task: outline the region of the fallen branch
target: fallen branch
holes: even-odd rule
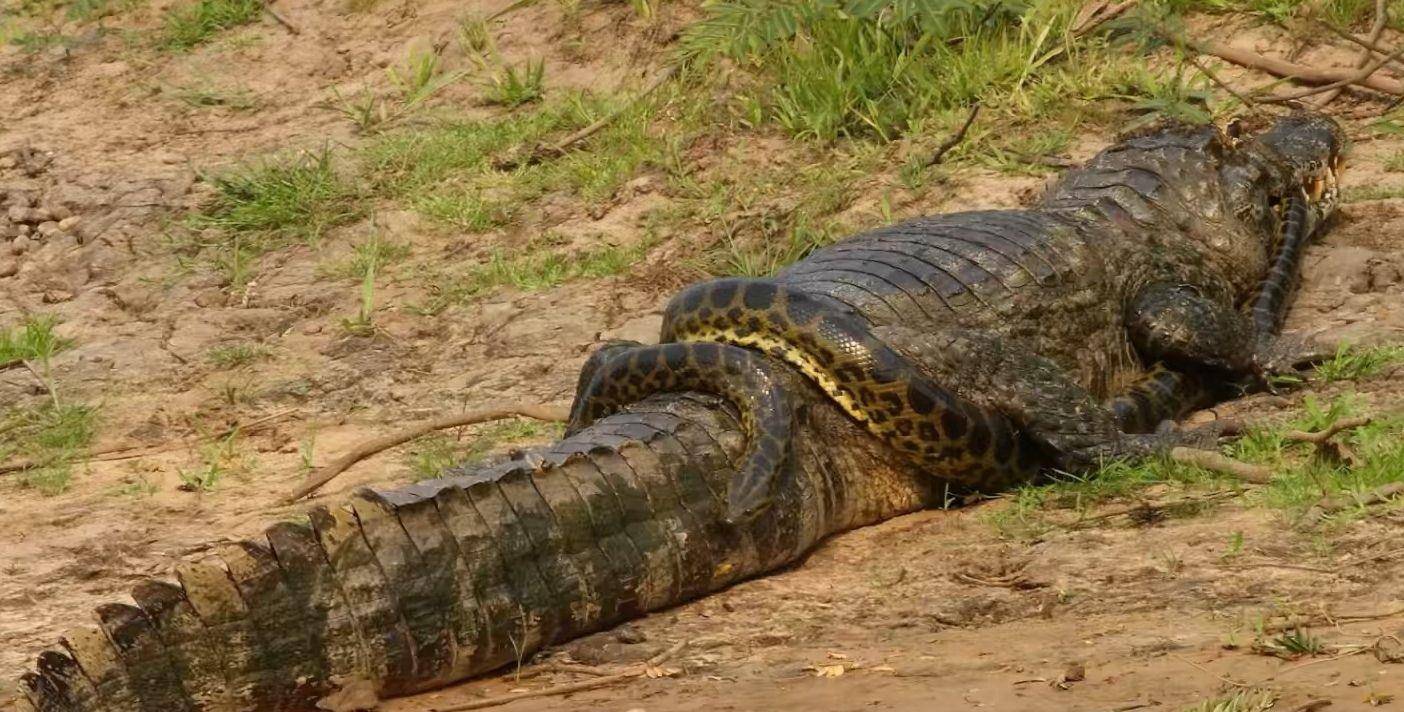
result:
[[[1194,466],[1213,471],[1231,475],[1244,481],[1256,484],[1266,484],[1272,481],[1273,471],[1269,468],[1240,461],[1213,451],[1184,447],[1174,447],[1170,453],[1170,459],[1175,462]]]
[[[285,504],[291,504],[312,493],[361,460],[393,447],[400,445],[436,431],[493,421],[518,416],[553,422],[562,422],[568,419],[568,410],[561,406],[526,404],[515,404],[502,407],[476,411],[454,416],[448,416],[407,428],[399,432],[365,442],[333,463],[309,474],[305,481],[285,500]]]
[[[431,708],[430,712],[464,712],[509,704],[520,700],[543,697],[564,695],[606,686],[648,675],[649,671],[667,660],[684,648],[688,643],[684,641],[678,643],[661,653],[653,657],[635,669],[620,673],[581,681],[483,699],[449,707]]]
[[[1367,492],[1356,495],[1344,495],[1324,498],[1307,510],[1302,519],[1303,523],[1310,525],[1318,523],[1329,515],[1353,506],[1367,507],[1388,502],[1397,496],[1404,493],[1404,482],[1394,482],[1376,488]]]
[[[1369,38],[1371,44],[1378,42],[1387,24],[1388,14],[1387,0],[1376,0],[1374,17]],[[1340,94],[1344,87],[1337,87],[1328,91],[1315,105],[1318,110],[1323,108],[1330,103]],[[1368,66],[1373,57],[1372,51],[1367,48],[1362,52],[1356,67],[1363,68]]]
[[[1357,79],[1360,72],[1354,69],[1316,68],[1262,55],[1253,51],[1206,41],[1187,41],[1186,46],[1199,53],[1211,55],[1241,66],[1311,85],[1325,85],[1349,79],[1360,86],[1391,95],[1404,96],[1404,83],[1374,74]]]
[[[1404,57],[1404,46],[1387,56],[1369,62],[1361,69],[1355,73],[1332,83],[1312,88],[1303,89],[1285,94],[1276,94],[1261,98],[1260,101],[1278,103],[1296,100],[1317,94],[1334,91],[1338,93],[1340,89],[1350,85],[1362,85],[1376,73],[1383,66],[1390,61]]]
[[[231,426],[217,433],[197,438],[193,443],[186,440],[176,444],[165,444],[150,446],[145,446],[126,444],[113,446],[88,453],[82,462],[103,462],[129,460],[178,450],[194,444],[227,438],[236,432],[247,433],[296,412],[296,409],[285,409],[248,422]],[[0,475],[31,469],[44,465],[44,461],[26,458],[0,464]]]
[[[946,153],[963,141],[968,130],[978,115],[981,108],[981,102],[977,101],[972,104],[971,110],[962,124],[954,134],[948,138],[939,146],[924,166],[928,167],[939,164],[943,159]]]
[[[553,145],[541,144],[526,152],[507,156],[493,164],[499,170],[512,170],[523,165],[533,165],[549,158],[563,156],[573,148],[616,120],[636,104],[650,95],[674,76],[678,70],[678,65],[673,65],[666,69],[638,94],[615,110]]]

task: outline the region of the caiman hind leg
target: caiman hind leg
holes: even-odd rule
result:
[[[674,343],[646,346],[631,342],[609,342],[590,357],[582,372],[567,431],[572,434],[629,404],[656,393],[691,391],[713,394],[730,401],[737,409],[748,446],[728,490],[727,519],[738,524],[759,515],[770,503],[791,448],[794,412],[779,375],[763,355],[733,346],[714,343]]]
[[[756,349],[796,367],[878,438],[928,472],[959,486],[991,489],[1030,478],[1036,456],[1032,444],[1021,440],[1009,419],[996,412],[983,409],[960,397],[875,336],[867,320],[839,305],[773,280],[729,278],[694,285],[680,292],[667,306],[661,340],[719,342]]]

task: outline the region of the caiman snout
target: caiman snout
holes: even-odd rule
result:
[[[1342,126],[1330,116],[1306,112],[1297,112],[1281,119],[1256,139],[1278,171],[1283,192],[1301,189],[1317,216],[1324,217],[1334,210],[1339,200],[1339,176],[1344,167],[1345,135]]]

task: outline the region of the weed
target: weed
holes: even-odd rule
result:
[[[164,90],[174,99],[194,108],[222,107],[238,111],[250,111],[259,107],[259,100],[251,91],[242,87],[229,88],[219,87],[206,82],[195,84],[168,87]]]
[[[1404,150],[1396,150],[1384,159],[1383,166],[1385,171],[1390,172],[1404,172]]]
[[[241,343],[214,347],[207,352],[206,357],[211,364],[223,369],[231,369],[251,364],[257,361],[271,358],[272,352],[266,345],[253,343]]]
[[[511,65],[504,66],[497,72],[490,76],[488,91],[485,99],[488,103],[513,108],[541,99],[544,94],[544,60],[540,59],[534,61],[528,60],[521,68]]]
[[[116,487],[113,491],[117,496],[134,497],[149,497],[155,494],[158,490],[157,485],[149,480],[144,476],[139,475]]]
[[[458,28],[458,43],[467,55],[485,55],[493,50],[493,39],[485,18],[474,16],[460,20]]]
[[[193,469],[180,468],[177,472],[182,483],[179,488],[186,492],[213,491],[226,476],[246,473],[254,465],[252,457],[240,450],[240,432],[236,429],[224,436],[208,440],[200,445],[197,455],[198,463]]]
[[[1204,701],[1196,705],[1184,708],[1184,712],[1266,712],[1274,707],[1278,697],[1276,692],[1262,688],[1246,688],[1237,690],[1224,696]]]
[[[341,325],[348,333],[357,336],[371,336],[375,331],[374,317],[375,305],[375,282],[378,266],[376,262],[372,261],[365,265],[360,288],[358,314],[354,317],[342,320]]]
[[[259,18],[263,10],[262,0],[197,0],[194,4],[175,7],[166,13],[161,41],[162,46],[171,50],[187,50],[207,41],[218,32],[255,21]]]
[[[1243,551],[1245,543],[1245,539],[1243,531],[1239,530],[1231,533],[1225,545],[1225,549],[1220,558],[1227,562],[1241,555]]]
[[[1404,346],[1393,345],[1359,348],[1343,343],[1331,359],[1317,365],[1314,370],[1315,376],[1322,381],[1327,383],[1346,380],[1357,380],[1369,377],[1379,373],[1387,367],[1404,362]]]
[[[25,318],[20,325],[12,329],[0,330],[0,367],[20,363],[28,364],[43,381],[46,389],[50,395],[54,406],[60,405],[55,381],[52,377],[52,357],[72,345],[71,340],[58,336],[54,331],[59,319],[50,315],[34,315]]]
[[[1325,646],[1319,638],[1306,631],[1299,629],[1293,629],[1284,632],[1269,640],[1260,639],[1254,642],[1253,650],[1259,654],[1272,656],[1290,660],[1302,657],[1319,655],[1325,652]]]
[[[374,230],[368,237],[353,246],[353,253],[351,257],[327,270],[333,276],[362,280],[371,272],[379,271],[382,266],[397,262],[410,255],[411,249],[408,244],[385,239],[379,230]]]

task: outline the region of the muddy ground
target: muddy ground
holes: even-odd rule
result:
[[[603,336],[651,337],[666,291],[659,281],[614,277],[529,293],[500,292],[434,317],[396,308],[424,293],[411,277],[383,284],[376,338],[351,337],[333,325],[356,310],[355,282],[330,278],[318,267],[344,256],[364,224],[336,230],[318,247],[290,247],[266,259],[253,285],[233,294],[207,273],[183,270],[168,249],[172,222],[209,195],[198,173],[277,151],[357,141],[345,117],[319,107],[331,89],[383,81],[384,68],[414,45],[434,42],[463,10],[460,3],[387,1],[354,13],[331,1],[285,0],[277,11],[301,30],[296,36],[269,18],[192,51],[173,55],[134,50],[117,34],[72,27],[72,43],[34,53],[0,49],[0,194],[10,207],[42,206],[62,228],[42,238],[0,239],[0,326],[32,313],[56,313],[75,345],[53,363],[63,396],[100,405],[98,450],[126,445],[165,448],[145,457],[88,463],[61,495],[48,496],[0,475],[0,677],[9,678],[84,612],[212,539],[250,535],[297,509],[278,502],[302,477],[300,446],[315,434],[317,464],[400,422],[512,401],[566,401],[587,350]],[[665,667],[672,677],[640,680],[563,699],[533,700],[506,709],[697,710],[906,709],[1079,710],[1177,709],[1247,683],[1280,693],[1279,710],[1324,698],[1343,710],[1404,703],[1404,666],[1394,663],[1404,631],[1398,513],[1392,509],[1328,534],[1294,529],[1279,513],[1228,500],[1203,514],[1145,524],[1114,515],[1027,541],[1003,540],[987,520],[1001,502],[910,516],[835,538],[796,568],[564,648],[575,660],[611,667],[690,641]],[[1331,339],[1404,343],[1404,199],[1348,203],[1325,239],[1307,252],[1305,281],[1287,327]],[[612,40],[588,46],[565,42],[556,5],[543,3],[505,16],[492,26],[504,54],[545,57],[552,86],[608,90],[647,73],[685,10],[641,33],[622,5],[586,12],[587,31]],[[1284,612],[1385,616],[1317,629],[1329,645],[1374,646],[1363,653],[1285,661],[1251,652],[1254,622]],[[1016,204],[1043,180],[966,169],[941,197],[900,207],[902,214]],[[184,492],[181,477],[202,461],[192,436],[276,416],[241,440],[249,466],[209,491]],[[555,216],[558,226],[610,236],[639,231],[643,212],[667,200],[643,181],[624,191],[604,214]],[[469,242],[500,239],[428,229],[411,213],[380,214],[380,227],[427,259],[474,259]],[[553,675],[485,680],[381,707],[406,712],[575,678]],[[198,108],[170,98],[168,88],[196,81],[239,83],[258,96],[258,109]],[[1404,140],[1385,138],[1358,145],[1345,187],[1404,186],[1404,174],[1386,173],[1383,159],[1404,148]],[[368,483],[390,484],[410,477],[403,453],[388,453],[358,465],[325,490],[329,499]],[[1355,386],[1372,412],[1400,409],[1401,373],[1387,372]],[[1288,418],[1315,386],[1278,398],[1257,396],[1218,411]],[[239,342],[262,342],[272,357],[232,371],[209,362],[211,348]],[[0,403],[47,397],[24,369],[0,370]],[[155,3],[111,23],[126,30],[154,27],[163,8]],[[474,111],[471,83],[441,97]],[[497,0],[474,4],[487,13],[511,4]],[[1083,156],[1106,141],[1090,135]],[[0,681],[0,706],[14,688]]]

